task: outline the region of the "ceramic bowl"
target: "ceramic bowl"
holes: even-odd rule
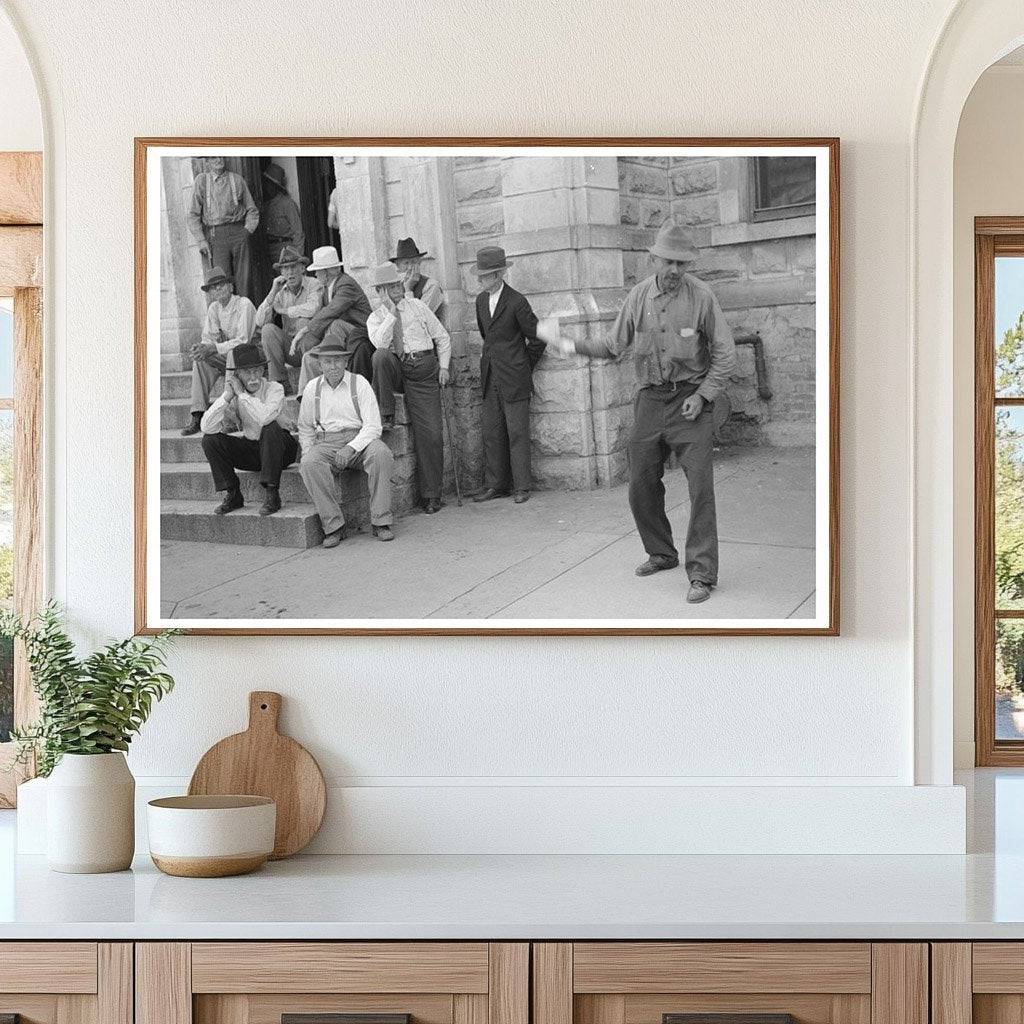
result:
[[[274,846],[276,821],[275,801],[265,797],[238,795],[198,795],[162,798],[150,801],[147,810],[150,852],[154,865],[167,874],[186,877],[221,877],[248,873],[260,867],[270,857]]]

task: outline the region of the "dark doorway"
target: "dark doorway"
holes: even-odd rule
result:
[[[307,255],[317,246],[334,245],[340,253],[340,236],[337,230],[328,227],[328,209],[330,196],[336,184],[333,157],[299,157],[296,161],[300,199],[299,206],[306,239]]]

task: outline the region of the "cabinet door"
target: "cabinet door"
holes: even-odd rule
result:
[[[139,943],[136,948],[136,1024],[438,1024],[528,1024],[529,994],[529,951],[526,943],[452,943],[430,942],[377,943],[259,942],[213,942],[209,943]]]
[[[928,1024],[928,953],[926,944],[817,943],[609,942],[605,943],[538,943],[533,948],[533,996],[534,1024]]]
[[[0,1018],[25,1024],[132,1024],[133,961],[131,943],[51,942],[0,942]]]
[[[933,1024],[1008,1024],[1024,1020],[1024,942],[977,942],[973,943],[932,943],[932,1010]]]

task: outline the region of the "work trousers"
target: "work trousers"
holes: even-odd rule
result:
[[[640,389],[634,404],[634,424],[629,444],[629,504],[644,547],[650,556],[678,560],[679,554],[674,544],[671,526],[666,513],[663,477],[666,459],[673,453],[678,457],[687,478],[690,502],[690,514],[685,545],[685,566],[688,579],[714,586],[718,582],[719,550],[713,473],[712,442],[714,430],[713,403],[705,402],[701,413],[695,421],[684,420],[681,409],[687,395],[696,389],[662,385]]]
[[[482,426],[485,470],[484,477],[485,487],[501,491],[529,491],[532,485],[531,470],[531,448],[529,422],[530,398],[508,402],[501,397],[499,389],[490,381],[483,394],[482,413]]]
[[[251,256],[251,237],[244,227],[244,222],[240,221],[228,224],[213,226],[204,225],[204,232],[210,252],[207,267],[219,267],[234,278],[234,286],[236,294],[248,296]]]
[[[411,424],[416,455],[421,499],[439,501],[442,493],[443,467],[443,445],[441,391],[438,380],[439,366],[436,354],[431,350],[408,354],[400,358],[390,349],[376,349],[372,357],[373,371],[372,383],[382,417],[393,416],[395,411],[395,391],[404,393]]]
[[[211,391],[218,380],[226,373],[227,361],[224,355],[215,352],[193,360],[192,371],[190,411],[194,414],[203,414],[211,403]]]
[[[333,340],[340,342],[348,351],[352,352],[347,365],[347,370],[360,375],[372,383],[373,368],[372,359],[375,349],[364,332],[358,337],[353,326],[341,320],[335,320],[325,333],[323,341]],[[314,348],[304,354],[302,358],[299,385],[300,395],[309,381],[321,375],[322,371]]]
[[[261,329],[261,344],[268,363],[268,376],[270,380],[282,383],[288,391],[290,384],[286,366],[300,367],[304,355],[317,344],[307,333],[300,341],[295,353],[290,352],[291,347],[295,334],[309,323],[309,318],[299,318],[290,321],[285,328],[272,323],[266,323]],[[304,383],[300,378],[300,393]]]
[[[357,435],[356,430],[323,434],[307,451],[303,450],[300,465],[300,473],[320,517],[324,534],[333,533],[344,525],[344,517],[338,498],[336,475],[342,472],[335,464],[335,454]],[[392,525],[392,476],[393,456],[389,448],[381,440],[373,440],[359,453],[347,469],[364,471],[367,475],[370,498],[371,523],[376,526]]]
[[[238,489],[240,485],[235,469],[259,472],[261,486],[279,487],[283,469],[295,460],[299,446],[292,434],[274,421],[263,426],[259,440],[252,440],[246,437],[223,433],[204,434],[202,440],[203,450],[211,469],[217,491],[228,491]]]

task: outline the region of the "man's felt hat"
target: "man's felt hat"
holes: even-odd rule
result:
[[[283,167],[275,163],[271,162],[263,172],[263,177],[275,185],[283,191],[286,191],[286,173]]]
[[[654,243],[649,250],[652,255],[675,261],[689,262],[696,261],[699,257],[699,253],[689,232],[684,228],[676,224],[670,220],[665,222],[660,229]]]
[[[482,248],[477,252],[475,265],[471,268],[471,272],[478,276],[509,267],[514,265],[507,260],[505,251],[502,247],[490,246]]]
[[[414,239],[410,238],[403,238],[398,241],[395,255],[389,259],[393,262],[400,259],[408,259],[426,257],[428,253],[419,251],[418,246]]]
[[[325,338],[319,345],[312,349],[311,354],[317,357],[328,356],[338,356],[351,357],[352,352],[348,350],[337,340]]]
[[[282,269],[283,267],[295,264],[301,264],[307,267],[310,263],[310,259],[299,252],[296,248],[289,246],[284,246],[281,251],[278,259],[273,265],[274,269]]]
[[[227,282],[234,283],[234,278],[224,272],[222,268],[215,266],[205,270],[205,282],[200,287],[205,292],[218,285]]]
[[[312,261],[308,268],[309,273],[313,273],[318,270],[322,270],[342,267],[342,263],[337,250],[334,246],[323,246],[313,249]]]
[[[374,267],[371,274],[371,278],[372,284],[376,287],[404,283],[402,279],[393,263],[389,262]]]
[[[234,362],[234,369],[252,368],[267,365],[267,361],[264,357],[261,349],[254,344],[244,343],[235,347],[232,351]]]

